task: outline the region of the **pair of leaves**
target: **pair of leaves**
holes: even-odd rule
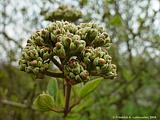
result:
[[[48,111],[52,110],[52,109],[55,105],[54,106],[54,101],[53,97],[48,94],[44,93],[41,94],[35,99],[33,105],[34,103],[34,105],[38,110],[42,111],[46,112],[44,111]]]
[[[47,91],[49,94],[44,93],[39,95],[35,100],[34,103],[35,107],[42,111],[49,111],[55,109],[57,109],[56,105],[57,106],[61,106],[62,105],[63,107],[64,99],[63,92],[59,90],[58,89],[57,79],[55,78],[50,80],[47,87]],[[101,77],[90,81],[91,82],[87,82],[84,86],[80,87],[80,86],[77,87],[81,90],[79,92],[78,90],[78,95],[80,99],[82,99],[95,90],[100,83],[103,78]],[[58,107],[59,110],[60,108]]]

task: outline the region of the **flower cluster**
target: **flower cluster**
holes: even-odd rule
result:
[[[113,77],[113,79],[116,75],[116,67],[115,65],[111,63],[111,56],[109,56],[109,55],[106,48],[100,47],[95,48],[95,49],[92,47],[89,47],[85,48],[85,49],[82,54],[83,58],[82,56],[83,59],[82,60],[85,64],[86,66],[87,64],[87,70],[93,73],[93,74],[96,73],[96,75],[104,76],[105,78],[105,76],[109,77]]]
[[[58,6],[60,7],[56,10],[52,12],[50,12],[45,15],[45,19],[49,21],[60,20],[64,20],[73,22],[77,20],[82,17],[82,13],[78,10],[72,7],[67,6],[63,5],[62,6]]]
[[[88,46],[91,46],[95,48],[96,47],[106,47],[106,48],[110,47],[110,39],[108,35],[103,29],[103,28],[98,26],[97,24],[91,23],[81,23],[79,26],[79,28],[76,33],[77,34],[81,37],[81,39],[85,40]]]
[[[78,60],[71,58],[73,59],[70,59],[66,65],[64,67],[64,73],[66,77],[67,75],[67,79],[70,80],[70,83],[73,84],[81,82],[84,82],[89,80],[89,72],[86,70],[85,69],[79,62]]]
[[[89,75],[93,75],[91,73],[95,72],[94,75],[107,76],[113,76],[113,79],[116,75],[116,69],[115,65],[111,64],[111,58],[108,53],[108,49],[110,46],[110,39],[107,33],[102,28],[97,25],[93,23],[83,23],[79,25],[76,25],[72,23],[61,21],[56,21],[46,28],[36,32],[31,36],[27,42],[27,44],[22,53],[22,56],[20,60],[19,59],[20,69],[23,71],[36,74],[40,72],[44,72],[49,69],[49,64],[51,63],[52,59],[54,56],[58,56],[60,58],[61,62],[63,65],[62,71],[64,74],[66,78],[77,81],[76,82],[76,83],[89,80]]]

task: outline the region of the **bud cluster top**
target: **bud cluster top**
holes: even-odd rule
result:
[[[75,80],[77,83],[83,81],[83,82],[89,80],[89,76],[91,75],[102,76],[106,77],[107,76],[112,76],[113,79],[116,75],[116,67],[115,65],[111,63],[111,56],[107,53],[111,43],[108,35],[103,28],[93,23],[81,23],[80,25],[76,25],[72,23],[61,21],[56,21],[46,28],[36,32],[28,39],[26,47],[23,50],[22,55],[20,61],[19,59],[20,69],[23,71],[36,74],[45,72],[49,69],[49,65],[51,62],[54,56],[58,56],[62,60],[61,62],[63,65],[63,72],[66,78],[73,80]]]

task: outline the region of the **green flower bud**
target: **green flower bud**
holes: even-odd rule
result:
[[[95,29],[89,29],[87,35],[87,39],[92,40],[94,40],[98,33],[99,32]]]
[[[116,69],[116,65],[112,64],[112,68],[115,69]]]
[[[77,49],[78,51],[79,52],[80,52],[85,48],[86,44],[86,42],[82,40],[80,40],[80,43]]]
[[[39,68],[37,67],[36,66],[33,70],[33,71],[34,74],[38,74],[39,72]]]
[[[74,73],[71,72],[70,71],[69,76],[71,79],[75,79],[75,77]]]
[[[110,37],[108,37],[105,39],[106,43],[110,43],[111,42]]]
[[[21,64],[19,69],[22,71],[25,71],[26,64]]]
[[[45,63],[47,64],[43,64],[43,67],[46,71],[49,67],[49,64]]]
[[[106,72],[108,69],[108,65],[109,67],[108,63],[106,64],[104,64],[101,68],[101,70]]]
[[[56,45],[56,49],[60,49],[64,46],[59,42],[57,42]]]
[[[84,57],[83,61],[84,61],[85,64],[89,64],[91,62],[89,58],[90,57]]]
[[[65,58],[66,55],[65,50],[66,49],[62,48],[56,51],[56,55],[62,58]]]
[[[26,67],[25,66],[25,71],[29,73],[32,72],[32,67],[30,66]]]
[[[112,43],[108,43],[104,45],[106,48],[109,48],[111,44]]]
[[[29,63],[33,66],[37,66],[37,62],[38,64],[37,60],[34,60]]]
[[[29,54],[31,58],[36,58],[33,52],[30,52]]]
[[[100,65],[104,65],[106,62],[103,58],[99,58],[98,62]]]
[[[41,32],[41,36],[47,41],[49,38],[49,31],[46,29],[42,29]]]
[[[80,71],[80,72],[84,71],[85,66],[86,67],[84,63],[81,63],[80,67],[79,65]]]
[[[82,81],[81,77],[78,75],[76,75],[75,80],[79,82]]]
[[[22,59],[23,60],[19,60],[19,64],[22,64],[20,63],[25,64],[26,62],[26,61]]]
[[[35,39],[35,43],[38,45],[43,45],[44,40],[42,40],[44,39],[39,36],[38,35]]]
[[[78,65],[77,67],[72,69],[72,72],[76,74],[80,74],[80,67]]]
[[[104,55],[103,59],[104,58],[106,60],[108,60],[112,58],[108,55]]]
[[[55,42],[56,39],[56,35],[53,33],[51,33],[50,36],[52,41]]]
[[[42,66],[42,62],[40,61],[38,61],[37,66],[40,67]]]
[[[70,50],[75,50],[76,48],[76,46],[72,41],[70,45]]]
[[[51,55],[47,52],[43,54],[43,60],[47,60],[50,56]]]
[[[30,60],[31,59],[28,54],[27,56],[27,53],[23,53],[22,56],[23,57],[27,60]]]
[[[35,60],[39,61],[43,61],[41,57],[39,57]]]
[[[63,37],[62,42],[64,46],[64,47],[68,48],[69,47],[72,40],[70,39],[72,38],[67,37]]]
[[[93,65],[97,66],[99,62],[99,57],[98,57],[94,59],[93,64]]]
[[[45,68],[43,67],[44,65],[40,67],[39,70],[40,72],[44,72]]]
[[[55,105],[54,106],[54,101],[53,97],[47,94],[43,93],[44,94],[41,94],[35,99],[33,105],[34,103],[34,105],[38,110],[42,111],[46,112],[44,111],[48,111],[52,110],[52,109]]]
[[[102,35],[106,38],[108,38],[109,35],[107,34],[109,33],[103,32]]]
[[[85,56],[90,57],[91,55],[91,53],[89,52],[85,54]]]
[[[86,70],[84,70],[84,71],[80,73],[81,78],[84,79],[88,79],[89,77],[89,72]]]
[[[108,76],[114,76],[114,73],[110,71],[110,72],[107,73]]]
[[[98,66],[96,66],[96,71],[100,72],[101,68]]]

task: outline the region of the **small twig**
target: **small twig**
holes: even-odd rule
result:
[[[23,108],[34,110],[35,110],[37,109],[32,106],[31,107],[25,104],[20,103],[12,101],[6,100],[1,100],[0,103],[11,106],[21,108],[25,109]],[[50,110],[58,113],[62,113],[65,111],[61,110],[56,110],[52,108]]]
[[[0,32],[0,34],[1,34],[6,38],[7,38],[8,41],[13,41],[18,47],[22,49],[22,47],[19,43],[19,42],[12,38],[5,32]]]
[[[59,110],[51,109],[51,111],[59,113],[63,113],[64,111],[63,110]]]
[[[12,106],[20,108],[26,108],[34,110],[36,109],[32,106],[30,108],[28,105],[16,102],[7,100],[1,100],[0,102],[3,104]]]
[[[65,78],[64,77],[63,73],[55,73],[51,71],[47,71],[43,74],[50,76],[51,77],[61,78]]]

